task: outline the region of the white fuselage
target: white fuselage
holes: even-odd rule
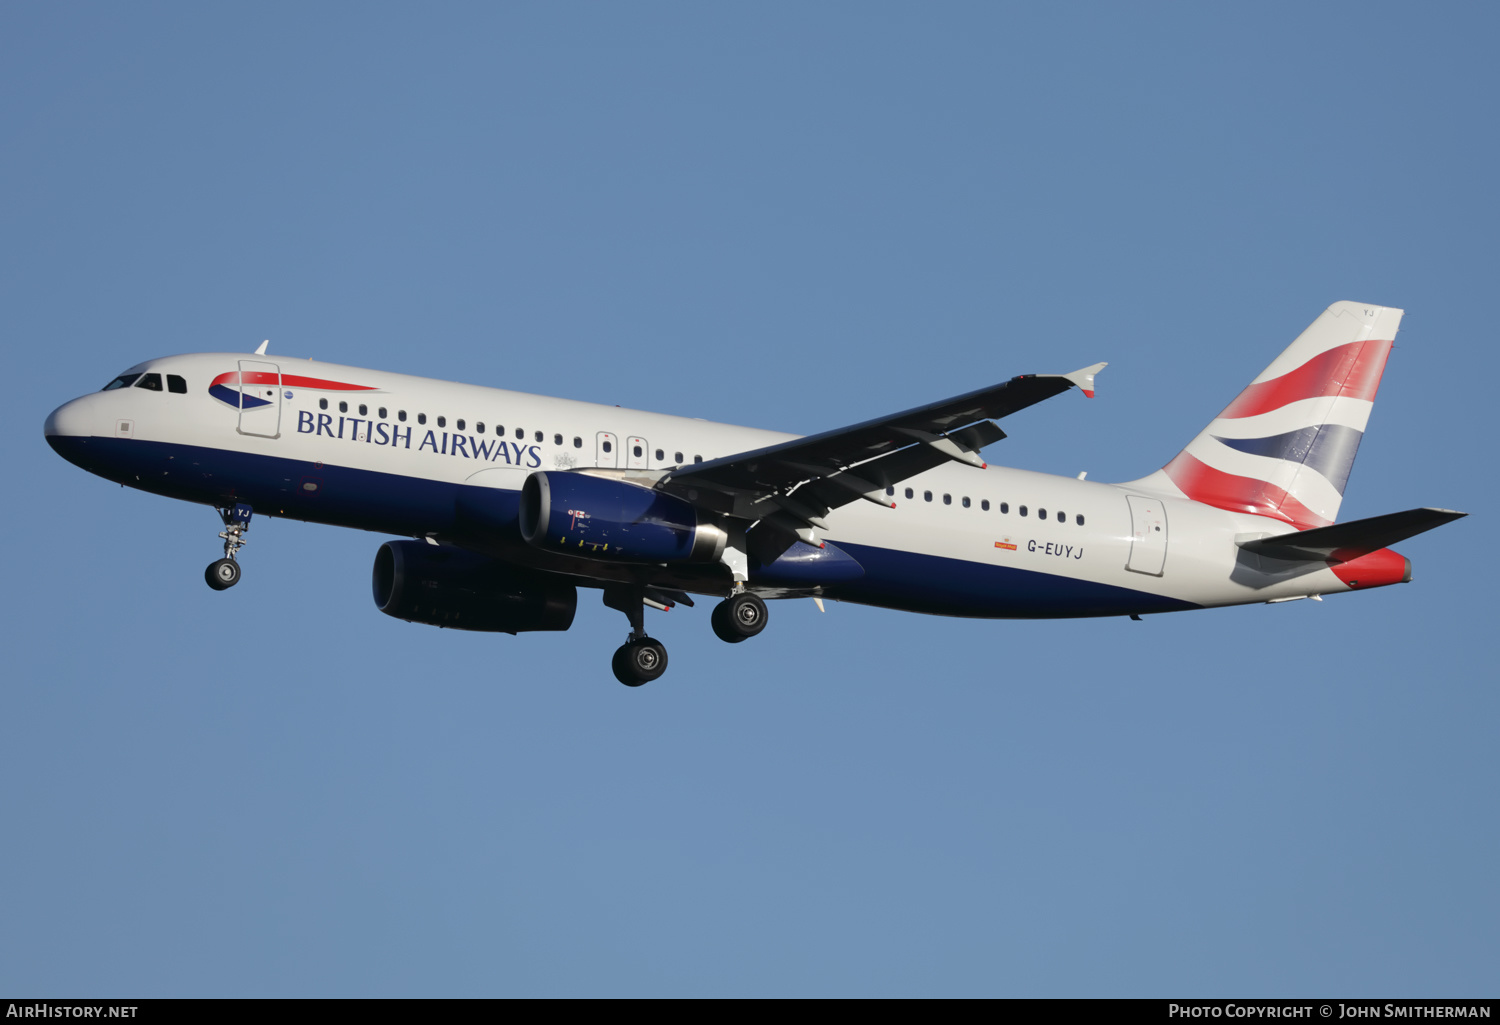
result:
[[[772,445],[796,436],[655,413],[297,359],[208,353],[152,359],[129,372],[175,376],[186,382],[186,393],[129,387],[86,395],[59,408],[47,421],[47,434],[61,453],[100,475],[149,491],[214,505],[252,499],[256,512],[438,539],[451,536],[453,492],[469,486],[516,494],[531,471],[603,467],[655,471]],[[1277,600],[1350,590],[1326,565],[1290,564],[1243,554],[1235,542],[1289,531],[1279,519],[1229,512],[1135,485],[1108,484],[992,466],[984,469],[949,462],[894,487],[894,509],[857,501],[828,513],[825,537],[863,563],[867,576],[856,585],[810,591],[848,600],[952,615],[997,616],[1115,615]],[[265,367],[272,378],[255,409],[238,408],[209,386],[223,375]],[[730,578],[713,574],[689,580],[685,589],[724,594]]]

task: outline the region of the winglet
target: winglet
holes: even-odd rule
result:
[[[1107,362],[1101,362],[1062,376],[1076,386],[1089,398],[1093,398],[1095,394],[1094,381],[1095,375],[1109,365]]]
[[[269,343],[269,339],[265,339],[256,349],[254,354],[258,355],[265,355]]]

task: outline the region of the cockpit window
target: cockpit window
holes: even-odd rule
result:
[[[162,376],[158,373],[146,373],[141,376],[140,380],[136,383],[135,387],[159,392],[163,390]]]
[[[188,390],[186,382],[182,376],[169,374],[166,378],[169,392],[180,394],[186,394]]]
[[[125,374],[115,378],[101,390],[106,391],[130,387],[140,376],[139,374]]]

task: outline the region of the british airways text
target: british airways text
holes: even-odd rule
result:
[[[458,456],[533,468],[541,467],[540,446],[519,444],[498,439],[480,439],[471,435],[425,430],[413,446],[413,428],[381,421],[304,411],[298,413],[298,433],[310,433],[337,439],[423,451],[430,449],[433,454]]]

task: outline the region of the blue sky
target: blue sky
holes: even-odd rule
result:
[[[0,729],[0,993],[44,995],[1492,995],[1500,956],[1494,597],[1470,558],[1494,505],[1496,63],[1497,14],[1486,5],[329,5],[8,5],[0,11],[0,295],[12,384],[0,438],[8,478]],[[367,574],[381,537],[294,522],[255,522],[241,586],[215,595],[201,581],[220,529],[212,512],[108,485],[58,459],[41,439],[45,413],[141,359],[191,350],[270,351],[792,431],[820,431],[1011,377],[1110,361],[1093,402],[1066,395],[1010,419],[990,461],[1107,481],[1135,478],[1163,464],[1328,304],[1345,298],[1408,310],[1342,510],[1346,519],[1431,504],[1475,515],[1399,547],[1415,564],[1414,584],[1328,600],[1124,620],[1035,623],[957,621],[840,605],[780,602],[761,638],[729,648],[710,634],[707,602],[647,621],[673,658],[662,682],[629,692],[607,670],[625,623],[586,592],[572,632],[515,637],[456,634],[390,620],[371,606]]]

